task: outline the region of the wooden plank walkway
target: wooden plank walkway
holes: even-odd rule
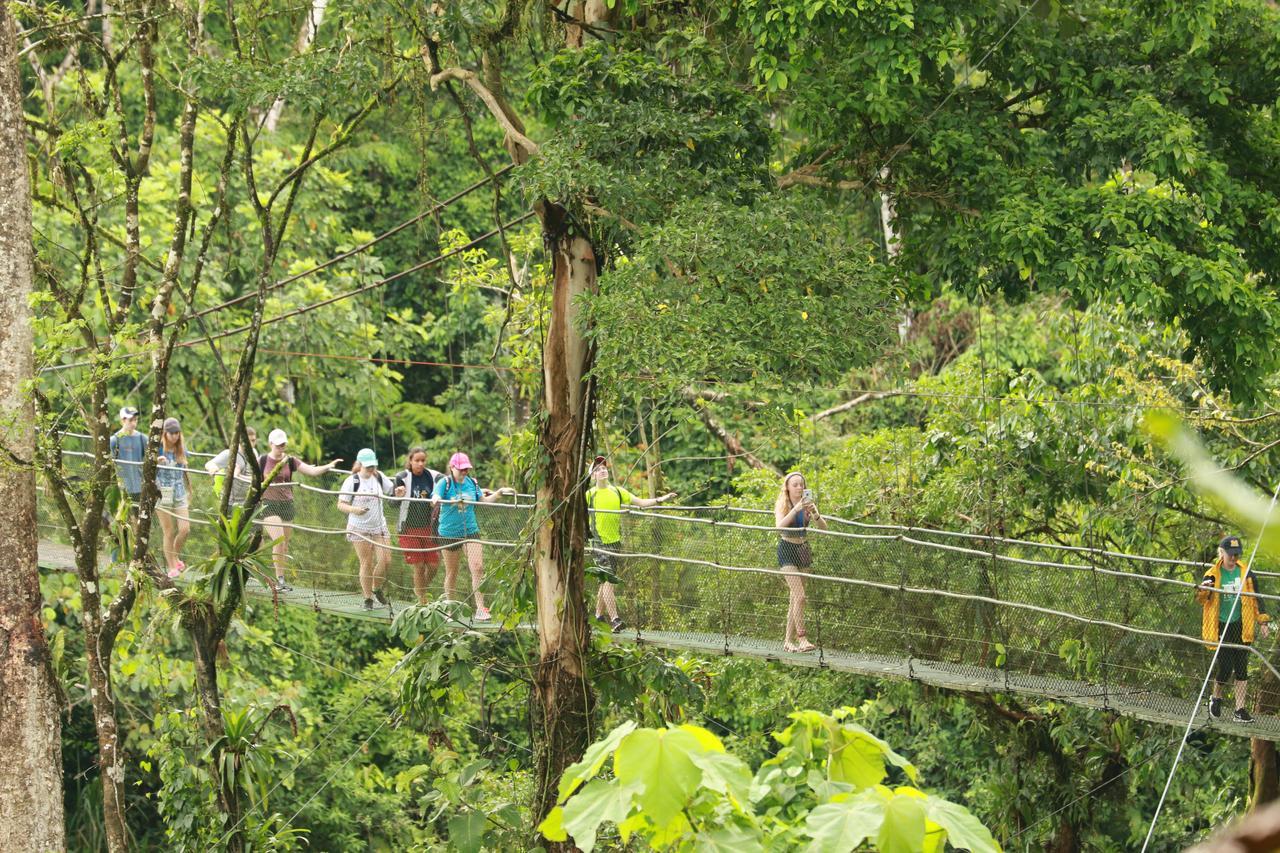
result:
[[[942,688],[969,692],[1021,694],[1051,699],[1170,726],[1184,727],[1192,708],[1191,698],[1173,697],[1125,685],[1102,685],[1088,682],[1031,675],[979,666],[824,649],[805,654],[784,652],[779,642],[750,637],[711,633],[660,631],[629,628],[612,636],[617,641],[707,656],[747,657],[792,666],[828,669],[871,677],[918,681]],[[276,597],[271,589],[251,581],[245,595],[253,600],[270,601],[346,618],[390,623],[396,614],[413,602],[392,598],[389,605],[365,611],[362,594],[298,586],[292,592]],[[1197,711],[1196,726],[1239,737],[1263,737],[1280,741],[1280,716],[1259,715],[1251,725],[1211,719],[1204,705]],[[57,570],[70,570],[75,563],[70,547],[42,540],[39,544],[40,566]],[[477,631],[499,631],[496,623],[478,623],[468,626]],[[533,630],[533,625],[520,625],[520,630]]]

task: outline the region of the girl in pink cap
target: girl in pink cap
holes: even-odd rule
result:
[[[449,459],[448,474],[436,484],[432,498],[440,503],[438,532],[441,542],[446,546],[444,551],[445,565],[444,593],[446,599],[454,600],[460,555],[465,550],[471,576],[476,607],[475,621],[487,621],[491,618],[481,588],[483,581],[483,552],[481,543],[472,539],[480,534],[474,508],[475,503],[496,501],[501,495],[515,495],[514,489],[504,488],[486,493],[471,474],[474,468],[466,453],[457,452]]]

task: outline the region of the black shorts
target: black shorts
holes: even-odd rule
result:
[[[468,541],[468,537],[438,537],[438,541],[443,545],[445,551],[457,551],[462,548],[463,544]]]
[[[799,568],[808,568],[812,562],[812,556],[810,546],[808,542],[797,543],[780,540],[777,549],[777,560],[780,567],[793,566]]]
[[[620,555],[621,547],[621,542],[606,543],[593,539],[590,543],[588,549],[589,555],[595,565],[616,575],[622,567],[624,558]]]
[[[1241,648],[1224,647],[1219,650],[1215,676],[1215,681],[1224,684],[1229,681],[1242,681],[1247,679],[1248,650]],[[1243,644],[1242,633],[1242,619],[1229,623],[1219,623],[1219,634],[1223,643]]]
[[[291,500],[287,501],[262,501],[261,505],[262,510],[259,514],[259,518],[264,520],[270,517],[279,517],[282,522],[290,522],[294,521],[296,509],[294,501]]]

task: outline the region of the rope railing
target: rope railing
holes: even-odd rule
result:
[[[709,654],[749,654],[794,663],[921,679],[961,689],[1029,692],[1167,721],[1186,717],[1208,656],[1200,632],[1202,609],[1193,596],[1202,564],[1092,549],[1043,548],[1042,543],[894,525],[830,521],[831,530],[809,529],[805,538],[812,564],[798,572],[778,567],[779,533],[769,512],[753,507],[662,507],[594,511],[594,518],[617,517],[622,542],[612,547],[623,638]],[[391,531],[386,587],[393,603],[379,610],[383,618],[414,600],[414,568],[407,560],[427,556],[441,564],[429,593],[437,594],[449,549],[475,542],[484,557],[482,588],[498,616],[532,553],[533,535],[546,510],[527,503],[469,503],[479,529],[460,541],[403,542],[396,529],[398,503],[420,501],[390,496],[384,513]],[[298,588],[281,600],[356,615],[360,600],[357,560],[330,484],[294,484],[293,518],[279,524],[292,530],[288,580]],[[192,532],[185,549],[189,559],[212,552],[211,522],[217,502],[208,472],[190,468]],[[782,651],[783,625],[796,604],[793,579],[802,579],[802,608],[807,638],[816,648],[808,655]],[[1243,645],[1256,670],[1280,674],[1268,660],[1268,647]],[[60,521],[41,499],[40,528],[45,539]],[[1246,731],[1280,732],[1280,719],[1261,717]],[[462,554],[457,598],[467,598],[472,583]],[[1255,596],[1263,607],[1280,613],[1280,590]],[[161,532],[153,532],[153,552],[160,555]],[[369,543],[377,538],[356,532],[353,538]],[[601,562],[589,551],[587,564]]]

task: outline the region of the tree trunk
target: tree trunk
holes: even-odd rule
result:
[[[1259,809],[1280,797],[1280,765],[1277,760],[1276,744],[1272,741],[1255,738],[1250,741],[1250,790],[1248,806],[1251,811]],[[1274,714],[1280,705],[1280,686],[1270,671],[1264,668],[1257,689],[1257,714]]]
[[[41,851],[65,849],[59,709],[48,650],[40,618],[41,598],[37,568],[36,509],[34,473],[34,407],[23,385],[34,377],[32,317],[28,302],[33,286],[31,214],[21,93],[17,64],[16,24],[7,3],[0,8],[0,188],[0,305],[7,320],[0,329],[0,443],[5,458],[0,462],[0,547],[10,561],[0,575],[0,849],[7,851]]]
[[[311,5],[307,15],[300,29],[297,41],[297,55],[305,54],[310,48],[322,23],[328,4],[328,0],[311,0]],[[274,133],[281,117],[285,103],[283,96],[276,98],[263,121],[263,127],[266,131]]]
[[[892,264],[901,254],[901,242],[897,227],[897,217],[895,201],[886,188],[879,191],[880,217],[887,259]],[[905,343],[912,329],[914,318],[914,313],[909,305],[904,304],[898,325],[900,343]],[[879,172],[882,185],[887,184],[890,172],[887,167]]]
[[[591,384],[586,379],[594,354],[586,338],[580,316],[580,297],[596,290],[596,256],[587,239],[564,232],[567,221],[561,209],[545,204],[540,211],[554,250],[551,312],[543,354],[544,380],[543,423],[538,437],[543,451],[543,468],[537,503],[544,517],[536,532],[534,561],[540,658],[534,681],[536,748],[535,826],[554,808],[559,780],[566,768],[580,758],[590,741],[590,721],[595,701],[586,674],[586,652],[589,640],[582,559],[588,521],[583,488],[593,404]],[[572,843],[552,844],[551,850],[573,850]]]

